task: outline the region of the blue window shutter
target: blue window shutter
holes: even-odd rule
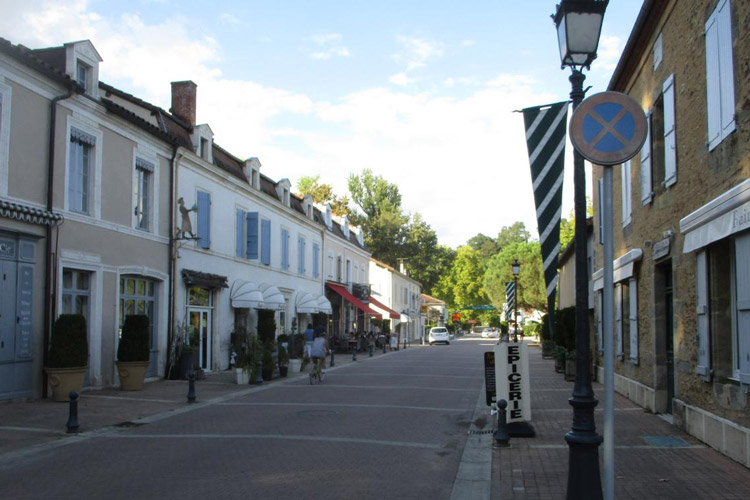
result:
[[[249,212],[246,217],[247,221],[247,259],[258,259],[258,212]]]
[[[281,259],[282,269],[288,269],[289,265],[288,256],[288,245],[289,241],[288,232],[286,229],[282,229],[281,234],[281,254],[282,252]]]
[[[316,242],[313,245],[313,276],[314,278],[318,278],[320,273],[319,272],[319,258],[320,260],[319,251],[319,246]]]
[[[243,257],[244,253],[244,230],[245,212],[240,209],[236,209],[236,257]]]
[[[261,220],[261,263],[266,265],[270,265],[271,253],[271,224],[270,220]]]
[[[210,248],[210,213],[211,199],[209,193],[198,191],[198,239],[199,237],[198,243],[199,247],[206,249]]]

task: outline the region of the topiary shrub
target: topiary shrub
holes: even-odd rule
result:
[[[125,319],[118,348],[117,359],[121,362],[142,362],[149,361],[150,350],[149,341],[149,325],[150,321],[148,315],[128,315]]]
[[[51,368],[67,368],[87,366],[88,358],[87,326],[85,316],[78,314],[63,314],[56,319],[53,326],[49,349],[47,366]]]

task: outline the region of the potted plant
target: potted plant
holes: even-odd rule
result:
[[[149,343],[149,325],[150,321],[148,315],[128,315],[125,319],[117,353],[117,364],[120,381],[121,389],[127,391],[142,390],[145,374],[149,365],[150,350]]]
[[[181,351],[179,355],[179,359],[178,378],[184,380],[188,379],[188,373],[195,370],[197,364],[199,355],[198,350],[199,337],[197,329],[191,325],[187,325],[180,328],[178,325],[178,333],[183,339]]]
[[[555,371],[559,373],[563,373],[565,369],[565,363],[566,351],[564,347],[557,345],[553,348],[552,354],[555,361]]]
[[[238,385],[246,385],[252,380],[250,377],[252,370],[256,362],[255,347],[256,338],[250,334],[245,328],[239,328],[230,335],[233,350],[236,355],[235,372]]]
[[[283,345],[279,345],[278,350],[278,359],[279,373],[281,377],[286,377],[288,373],[289,354],[287,350]]]
[[[56,319],[53,326],[47,363],[45,369],[55,400],[60,402],[69,401],[69,393],[73,391],[80,392],[87,369],[88,355],[87,327],[85,316],[78,314],[63,314]]]

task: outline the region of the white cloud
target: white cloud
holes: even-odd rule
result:
[[[322,171],[322,181],[331,183],[339,194],[347,193],[347,175],[369,168],[400,187],[405,211],[422,213],[444,244],[457,246],[479,232],[492,235],[502,227],[522,219],[532,231],[536,227],[521,115],[511,113],[513,109],[558,100],[557,96],[535,94],[533,80],[515,75],[500,75],[487,82],[472,81],[471,92],[461,99],[426,93],[414,95],[386,88],[366,88],[329,102],[314,100],[303,94],[268,87],[258,82],[227,79],[220,70],[222,48],[217,41],[189,30],[187,19],[177,16],[151,24],[134,14],[107,19],[90,12],[85,1],[60,4],[55,2],[13,3],[11,16],[0,19],[0,29],[10,41],[36,47],[56,45],[89,37],[105,59],[101,67],[102,79],[157,105],[169,108],[170,81],[190,79],[198,83],[198,121],[210,124],[218,143],[240,158],[259,156],[265,173],[275,179],[290,178],[294,185],[301,176]],[[408,72],[442,56],[441,44],[420,39],[399,37],[406,50],[400,61],[405,71],[390,77],[393,84],[407,85],[414,77]],[[333,47],[343,50],[339,34],[324,34],[308,40],[324,48],[315,52],[326,53]],[[301,147],[278,146],[290,138]],[[296,125],[300,116],[317,125]],[[466,84],[461,77],[445,81]]]
[[[389,82],[393,83],[393,84],[401,86],[408,86],[416,80],[407,76],[406,72],[402,72],[397,74],[393,75],[389,78]]]
[[[438,59],[444,55],[443,44],[439,42],[400,35],[395,38],[402,45],[402,51],[392,56],[393,60],[398,64],[406,67],[406,71],[412,71],[426,66],[428,62]]]
[[[312,59],[323,60],[327,60],[335,56],[338,57],[346,57],[350,56],[350,52],[345,46],[341,44],[343,38],[340,34],[332,33],[326,34],[318,34],[307,37],[312,43],[323,50],[314,50],[309,54]]]
[[[597,59],[595,63],[602,71],[610,72],[614,71],[619,60],[623,49],[623,42],[619,37],[610,35],[602,35],[600,39],[597,54]]]

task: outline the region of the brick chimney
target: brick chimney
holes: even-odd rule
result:
[[[175,115],[187,124],[191,126],[196,126],[196,107],[197,85],[191,81],[181,81],[177,82],[171,82],[171,93],[172,99],[170,112]]]

